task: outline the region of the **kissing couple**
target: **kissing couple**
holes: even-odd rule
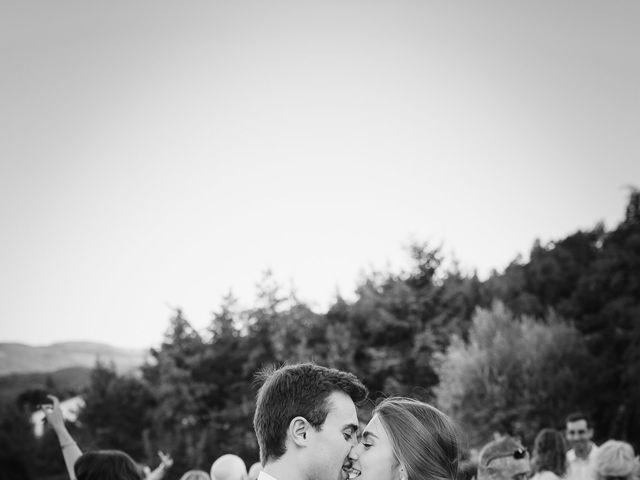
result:
[[[254,426],[260,449],[260,458],[263,468],[257,480],[416,480],[426,478],[437,480],[455,480],[457,473],[459,449],[456,428],[450,418],[429,404],[408,398],[386,398],[374,408],[371,419],[358,440],[359,424],[355,405],[365,400],[368,394],[367,389],[357,377],[350,373],[309,363],[302,363],[263,371],[258,374],[258,381],[262,382],[257,397]]]

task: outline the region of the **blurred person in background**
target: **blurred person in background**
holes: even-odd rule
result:
[[[598,448],[592,441],[594,431],[588,416],[581,412],[577,412],[569,415],[566,419],[566,438],[570,449],[567,453],[568,469],[566,476],[567,480],[584,480],[593,478],[594,474],[594,458]]]
[[[70,480],[160,480],[173,463],[171,457],[160,452],[161,464],[145,478],[145,472],[128,454],[119,450],[99,450],[83,453],[71,435],[66,427],[63,415],[58,397],[47,395],[51,403],[45,403],[40,407],[45,416],[47,422],[54,431],[58,439]]]
[[[541,430],[535,438],[532,456],[531,465],[533,475],[532,480],[558,480],[564,477],[567,471],[567,466],[566,443],[562,434],[554,429],[546,428]]]
[[[190,470],[186,472],[185,472],[180,479],[181,480],[211,480],[210,477],[209,473],[206,472],[202,470]]]
[[[154,470],[150,471],[145,471],[145,480],[160,480],[165,477],[166,472],[170,469],[173,464],[173,460],[171,456],[161,451],[158,451],[158,456],[160,459],[160,463]]]
[[[506,436],[490,442],[483,447],[479,455],[478,464],[478,480],[528,480],[531,471],[529,454],[519,441],[512,437]]]
[[[52,395],[46,395],[52,403],[46,403],[40,406],[41,409],[45,416],[47,422],[51,427],[55,433],[58,439],[63,456],[66,468],[70,478],[75,480],[74,466],[79,458],[82,456],[82,452],[77,444],[67,429],[65,423],[59,400],[58,398]]]
[[[635,455],[633,447],[626,442],[614,440],[609,440],[600,446],[594,458],[594,469],[595,473],[594,480],[636,480],[640,479],[640,461]]]
[[[117,450],[100,450],[83,453],[76,461],[74,467],[74,472],[75,476],[70,477],[79,480],[144,480],[143,473],[133,459],[127,453]]]
[[[457,480],[473,480],[477,475],[477,463],[471,460],[465,460],[460,462],[458,470]]]
[[[260,462],[256,462],[251,465],[251,466],[248,472],[248,480],[257,480],[259,474],[262,469],[262,465]]]
[[[211,472],[210,474],[211,480],[247,480],[247,472],[245,463],[239,456],[232,454],[225,454],[216,459],[211,466]]]

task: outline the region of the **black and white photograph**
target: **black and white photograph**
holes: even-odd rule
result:
[[[0,0],[0,480],[640,480],[640,3],[636,1],[376,0],[152,0]]]

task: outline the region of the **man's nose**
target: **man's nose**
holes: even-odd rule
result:
[[[354,444],[351,448],[349,452],[348,457],[352,462],[357,461],[359,458],[359,444]]]

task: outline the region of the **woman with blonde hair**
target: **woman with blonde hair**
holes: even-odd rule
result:
[[[454,480],[457,476],[459,457],[459,445],[456,427],[448,416],[429,404],[408,398],[396,397],[383,400],[373,411],[373,416],[363,433],[361,442],[352,453],[353,467],[349,475],[349,479],[370,480],[419,480],[425,478],[432,480]]]
[[[640,464],[638,459],[635,455],[633,447],[629,443],[615,440],[609,440],[600,446],[597,452],[594,460],[595,466],[595,476],[596,480],[627,480],[638,479],[640,476]]]

